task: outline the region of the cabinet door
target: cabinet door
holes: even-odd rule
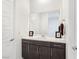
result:
[[[48,47],[40,46],[39,51],[40,59],[50,59],[50,47]]]
[[[24,59],[28,59],[28,49],[29,45],[27,43],[23,43],[22,46],[22,56]]]
[[[39,55],[38,52],[39,46],[30,44],[29,47],[29,59],[39,59]]]
[[[65,59],[65,50],[62,48],[51,48],[51,59]]]

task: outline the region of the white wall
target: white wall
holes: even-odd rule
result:
[[[66,24],[66,48],[67,46],[66,51],[66,55],[67,57],[65,58],[70,59],[76,59],[76,51],[73,50],[72,47],[76,46],[76,16],[75,12],[76,14],[75,9],[76,6],[75,5],[75,0],[63,0],[63,12],[62,15],[64,20],[65,18]]]
[[[69,59],[68,48],[68,43],[67,43],[69,40],[69,22],[68,24],[69,20],[69,1],[67,0],[63,0],[63,7],[62,12],[63,10],[62,17],[64,20],[65,18],[66,28],[65,26],[66,30],[66,59]]]
[[[68,50],[70,51],[68,51],[70,56],[74,56],[72,57],[68,57],[71,59],[76,59],[77,57],[77,53],[76,55],[77,51],[72,49],[75,47],[77,47],[77,40],[76,35],[77,37],[76,32],[76,25],[77,27],[76,22],[76,8],[75,3],[76,5],[75,1],[76,2],[75,0],[69,0],[69,30],[70,28],[69,33],[69,43],[68,41],[69,46]]]
[[[29,12],[29,0],[15,0],[16,4],[15,2],[15,10],[16,8],[15,13],[16,11],[15,20],[15,35],[16,37],[15,38],[17,42],[17,53],[16,51],[17,55],[17,58],[15,59],[21,59],[21,51],[22,53],[21,48],[21,41],[22,37],[28,36],[28,20],[29,16],[28,18]]]
[[[62,6],[62,0],[30,0],[30,4],[32,4],[30,6],[31,12],[45,12],[49,11],[56,10],[60,9]],[[45,3],[45,1],[46,1],[46,2]]]

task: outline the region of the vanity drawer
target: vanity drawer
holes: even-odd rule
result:
[[[52,47],[59,48],[65,48],[65,44],[63,43],[50,43],[51,48]]]
[[[42,46],[50,46],[50,42],[40,41],[39,40],[39,45]]]
[[[29,39],[25,40],[27,39],[22,39],[22,43],[26,43],[35,45],[44,46],[50,46],[50,42],[39,41],[33,40],[27,40]]]
[[[25,39],[22,39],[22,43],[29,43],[29,41]]]
[[[59,48],[65,48],[66,46],[65,47],[66,44],[65,43],[61,43],[51,42],[39,41],[26,39],[22,39],[22,43],[26,43],[36,45],[43,46],[47,46]]]

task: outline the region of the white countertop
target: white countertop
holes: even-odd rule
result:
[[[42,41],[53,42],[57,42],[62,43],[66,43],[66,40],[63,38],[58,38],[46,37],[42,37],[35,36],[31,37],[24,37],[21,39],[32,40]]]

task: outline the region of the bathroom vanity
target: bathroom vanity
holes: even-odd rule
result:
[[[64,43],[52,42],[46,41],[34,40],[26,39],[22,39],[22,55],[23,59],[66,59],[66,44]]]
[[[62,6],[63,2],[62,0],[58,1],[60,0],[49,0],[49,2],[44,2],[46,3],[40,2],[44,0],[30,0],[30,7],[29,11],[30,9],[28,16],[28,29],[27,33],[29,33],[29,34],[22,37],[23,38],[25,39],[22,39],[22,55],[23,59],[66,59],[66,34],[65,36],[66,30],[65,32],[66,28],[65,30],[66,25],[65,27],[66,22],[65,20],[67,19],[63,18],[63,11],[62,13],[63,9]],[[63,26],[59,26],[62,24],[63,24]],[[63,35],[60,34],[64,33],[63,34]]]

